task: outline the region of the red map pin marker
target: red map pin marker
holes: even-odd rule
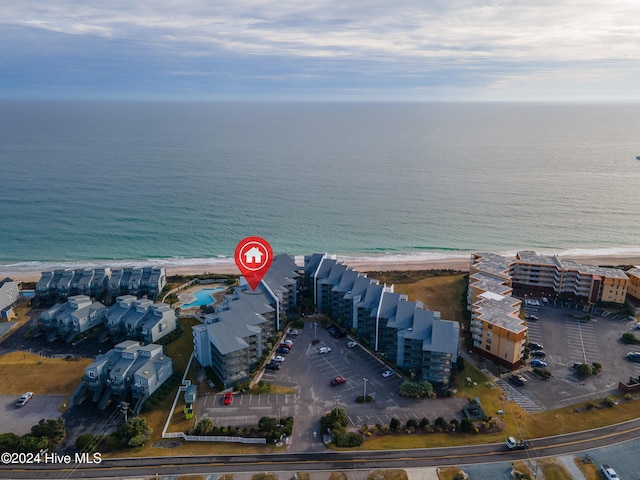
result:
[[[234,258],[237,266],[252,290],[255,290],[271,265],[273,258],[273,253],[270,244],[261,237],[253,236],[244,239],[239,242],[235,250]]]

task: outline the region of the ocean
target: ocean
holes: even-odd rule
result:
[[[239,103],[0,101],[0,271],[29,272],[73,266],[156,264],[171,266],[228,263],[239,240],[250,235],[264,236],[276,252],[298,255],[320,252],[363,258],[425,259],[461,255],[480,250],[508,254],[524,248],[550,254],[640,254],[640,133],[638,104],[440,103]]]

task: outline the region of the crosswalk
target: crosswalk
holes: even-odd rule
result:
[[[515,387],[506,380],[502,379],[498,379],[496,382],[503,390],[506,394],[509,400],[516,403],[527,412],[534,413],[542,412],[543,410],[539,405],[523,392],[519,388]],[[526,378],[531,381],[532,379],[528,371],[523,373]]]

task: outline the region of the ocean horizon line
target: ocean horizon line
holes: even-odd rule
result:
[[[181,257],[129,259],[105,259],[54,261],[25,261],[0,264],[0,275],[7,276],[13,274],[33,274],[51,270],[62,269],[143,267],[154,266],[169,268],[186,268],[191,267],[214,273],[216,267],[234,267],[234,260],[230,257],[217,256],[215,257],[199,257],[195,258]],[[297,264],[303,265],[305,256],[314,253],[325,253],[346,264],[398,264],[402,265],[414,263],[444,262],[467,259],[474,253],[490,251],[483,250],[428,252],[411,253],[349,254],[327,251],[321,252],[312,252],[302,255],[293,255]],[[640,247],[635,248],[578,248],[558,250],[523,248],[516,250],[489,252],[509,257],[515,257],[518,251],[532,250],[541,255],[553,255],[561,257],[574,257],[598,259],[640,257]]]

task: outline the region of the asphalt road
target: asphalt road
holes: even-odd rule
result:
[[[156,457],[129,459],[106,459],[98,465],[85,462],[80,464],[59,462],[47,464],[17,465],[0,465],[0,477],[5,478],[49,478],[64,474],[65,478],[121,478],[135,476],[173,475],[257,472],[261,471],[284,472],[355,469],[410,468],[433,466],[462,465],[476,463],[507,462],[581,452],[637,439],[640,432],[640,419],[593,430],[533,440],[531,450],[508,452],[503,444],[492,444],[399,451],[317,452],[313,453],[221,456],[193,456]]]

